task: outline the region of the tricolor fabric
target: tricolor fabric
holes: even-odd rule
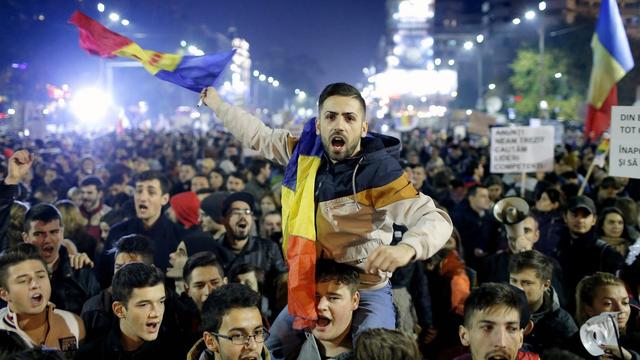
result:
[[[208,54],[201,56],[185,56],[177,54],[170,54],[142,49],[138,44],[127,38],[106,28],[96,21],[80,11],[76,11],[68,21],[77,27],[80,33],[79,39],[80,47],[94,55],[110,58],[118,56],[132,59],[140,62],[149,73],[163,80],[171,82],[195,92],[199,92],[208,86],[212,86],[231,60],[235,52],[234,50],[220,53]]]
[[[315,132],[315,117],[305,123],[299,142],[294,151],[285,171],[282,190],[283,248],[289,266],[288,287],[288,306],[289,312],[294,318],[294,328],[303,329],[311,327],[317,319],[315,304],[315,279],[316,247],[315,200],[314,196],[315,180],[321,161],[323,150],[321,139]]]
[[[616,84],[633,68],[634,64],[629,45],[616,0],[602,0],[596,30],[591,43],[593,54],[593,65],[590,78],[588,97],[589,107],[584,129],[586,137],[593,141],[599,137],[609,128],[611,115],[611,106],[617,105],[617,91]]]
[[[608,153],[610,141],[608,136],[604,136],[602,140],[598,147],[597,147],[595,156],[593,161],[595,165],[601,168],[604,168],[606,163],[606,157]]]

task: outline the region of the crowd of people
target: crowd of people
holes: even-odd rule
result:
[[[607,176],[606,168],[592,167],[596,145],[568,139],[556,147],[554,171],[529,175],[489,174],[490,154],[485,142],[444,137],[423,128],[404,134],[401,140],[368,131],[364,101],[355,87],[340,83],[327,86],[318,100],[318,117],[309,121],[300,135],[267,127],[249,113],[224,102],[211,87],[202,92],[202,99],[229,131],[181,133],[132,130],[92,137],[81,134],[53,134],[42,140],[6,135],[0,138],[3,161],[0,176],[0,358],[150,359],[365,359],[640,359],[640,320],[638,298],[640,291],[640,181]],[[614,312],[617,346],[602,346],[602,355],[592,356],[581,342],[579,327],[592,317]],[[515,231],[493,213],[496,203],[513,196],[522,198],[529,206]]]

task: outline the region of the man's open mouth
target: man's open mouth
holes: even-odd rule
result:
[[[145,327],[148,333],[157,333],[159,329],[160,322],[147,322],[145,325]]]
[[[328,318],[321,315],[320,316],[319,314],[318,319],[316,322],[316,326],[322,328],[324,328],[330,325],[331,321],[332,320]]]
[[[341,151],[344,147],[346,143],[346,139],[343,136],[339,135],[335,135],[330,138],[332,148],[336,151]]]
[[[35,293],[33,294],[32,294],[30,299],[33,306],[37,306],[41,305],[44,301],[44,296],[40,293]]]

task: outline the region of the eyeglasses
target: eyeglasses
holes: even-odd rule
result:
[[[249,216],[253,215],[253,211],[250,209],[234,209],[230,211],[230,215],[233,216],[242,216],[244,215]]]
[[[257,331],[252,335],[245,335],[239,334],[230,336],[211,332],[210,334],[224,339],[229,340],[235,345],[244,345],[249,343],[252,338],[256,343],[263,343],[268,336],[269,336],[269,332],[264,328]]]

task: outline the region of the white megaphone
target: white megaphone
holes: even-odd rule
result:
[[[493,215],[500,223],[504,224],[508,237],[517,238],[524,234],[524,225],[523,221],[529,216],[529,211],[530,209],[528,203],[523,198],[512,196],[514,197],[507,197],[502,199],[495,204],[493,208]]]
[[[584,347],[591,355],[596,356],[604,355],[604,352],[600,345],[610,345],[618,347],[619,329],[618,331],[617,317],[619,313],[615,312],[606,312],[589,319],[580,327],[580,338]]]

